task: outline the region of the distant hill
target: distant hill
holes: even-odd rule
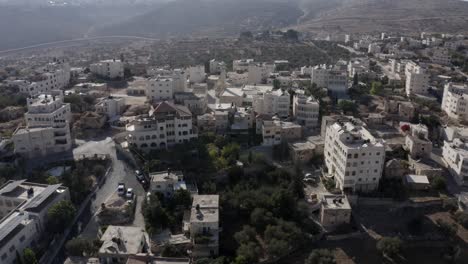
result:
[[[238,34],[242,31],[251,30],[259,31],[269,29],[273,29],[296,24],[297,20],[303,13],[295,3],[274,1],[248,0],[237,0],[233,1],[227,0],[176,0],[153,10],[124,22],[110,26],[97,29],[95,34],[100,35],[140,35],[156,37],[181,36],[220,36]]]
[[[459,0],[302,0],[301,6],[306,14],[301,19],[297,29],[308,31],[355,32],[389,31],[398,32],[431,31],[454,32],[468,32],[468,2]]]

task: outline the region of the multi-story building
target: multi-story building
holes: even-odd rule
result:
[[[285,118],[289,117],[290,103],[290,95],[287,91],[283,91],[280,89],[272,91],[268,91],[262,94],[256,95],[253,96],[253,107],[255,112],[259,114],[265,114],[276,115],[281,118]]]
[[[212,112],[213,113],[208,113],[201,115],[197,116],[197,127],[200,132],[216,132],[216,117],[214,113]],[[227,127],[227,124],[226,125],[225,127]],[[227,123],[227,119],[226,122]]]
[[[50,93],[55,90],[59,90],[65,88],[69,84],[70,80],[70,67],[68,63],[61,61],[63,62],[58,62],[50,63],[37,72],[34,76],[30,77],[28,81],[22,80],[17,80],[11,84],[17,85],[22,93],[26,93],[32,96],[39,94],[46,93]]]
[[[71,113],[70,104],[64,103],[62,96],[50,95],[46,95],[42,94],[34,97],[28,98],[27,103],[28,111],[25,115],[27,126],[17,128],[12,137],[15,147],[15,152],[21,155],[29,158],[53,154],[57,154],[70,151],[72,147],[72,142],[69,124],[71,120]]]
[[[173,91],[174,93],[179,92],[185,92],[187,87],[187,73],[185,70],[181,69],[174,69],[172,74],[171,77],[173,81]]]
[[[316,84],[318,87],[325,88],[328,86],[328,75],[329,69],[327,69],[326,65],[320,65],[313,67],[313,69],[311,71],[311,82]]]
[[[157,172],[153,172],[149,175],[151,180],[150,185],[150,189],[152,193],[160,193],[166,197],[172,197],[174,193],[178,190],[187,190],[186,184],[183,179],[183,173],[180,171],[171,171],[167,171]]]
[[[317,130],[319,126],[318,122],[319,116],[319,102],[314,97],[310,96],[306,96],[303,92],[298,90],[294,96],[293,101],[293,114],[294,118],[299,125],[303,126],[305,134],[310,134]]]
[[[161,77],[159,76],[157,77],[149,80],[147,84],[146,95],[149,101],[158,102],[162,101],[169,100],[169,101],[173,99],[174,89],[174,81],[172,78],[168,77]]]
[[[127,136],[127,141],[129,145],[135,147],[144,151],[148,151],[152,149],[165,149],[176,144],[188,142],[197,137],[197,133],[194,129],[192,123],[192,114],[187,107],[164,101],[153,107],[148,116],[141,116],[126,126]]]
[[[219,195],[194,195],[190,218],[190,236],[193,246],[192,257],[206,257],[218,255],[219,251]]]
[[[328,91],[329,91],[336,95],[343,95],[347,93],[348,87],[348,80],[347,69],[342,69],[338,67],[334,67],[334,68],[330,70],[328,74],[327,87]]]
[[[292,161],[296,164],[304,164],[308,163],[315,157],[323,157],[324,149],[324,140],[319,136],[312,136],[300,141],[296,141],[288,144],[290,156]]]
[[[106,115],[109,119],[112,119],[116,117],[121,115],[125,109],[125,98],[121,97],[107,97],[102,99],[95,105],[95,109],[97,113]]]
[[[442,156],[446,163],[448,169],[458,185],[468,185],[468,144],[457,138],[450,142],[445,141],[442,151]]]
[[[206,77],[205,69],[204,65],[200,65],[196,66],[192,66],[188,67],[186,71],[187,71],[188,79],[190,83],[201,83],[205,81]]]
[[[200,115],[205,113],[207,108],[207,100],[206,96],[201,95],[192,93],[193,92],[176,92],[178,93],[174,93],[174,102],[177,104],[183,105],[187,107],[194,115]]]
[[[383,170],[385,159],[385,146],[383,140],[374,138],[366,128],[353,122],[348,122],[344,123],[336,123],[327,127],[326,132],[324,153],[325,155],[325,164],[330,175],[334,177],[337,187],[343,190],[361,191],[363,192],[375,190],[378,186]]]
[[[263,141],[262,145],[267,146],[272,146],[280,144],[283,141],[291,141],[300,139],[302,136],[302,128],[301,126],[291,122],[280,121],[276,116],[271,120],[262,120],[262,135]]]
[[[320,222],[323,226],[325,228],[330,230],[344,224],[349,224],[351,221],[351,212],[352,212],[350,204],[346,196],[344,195],[324,195],[322,199],[320,213]]]
[[[432,62],[437,64],[444,65],[450,65],[451,63],[451,59],[448,48],[442,47],[436,47],[431,50],[432,55],[431,58]]]
[[[248,84],[254,85],[256,84],[260,84],[264,83],[269,76],[269,75],[275,71],[275,66],[274,64],[264,63],[258,63],[254,64],[250,64],[248,67]]]
[[[233,71],[238,72],[243,72],[248,71],[250,65],[254,63],[254,59],[243,59],[239,60],[234,60],[233,63]]]
[[[68,189],[59,184],[55,185],[49,185],[26,182],[24,179],[17,181],[9,181],[0,188],[0,263],[11,264],[16,263],[17,256],[22,254],[25,248],[34,248],[40,244],[41,236],[45,230],[47,222],[47,214],[50,207],[61,201],[70,199]]]
[[[356,58],[351,60],[350,60],[348,64],[348,77],[352,78],[357,74],[358,76],[362,76],[363,74],[367,74],[369,71],[369,60],[364,58]]]
[[[90,70],[92,73],[104,78],[113,79],[119,78],[123,78],[124,76],[124,64],[122,61],[113,59],[114,60],[104,60],[97,63],[94,63],[90,65]]]
[[[444,86],[444,90],[441,109],[451,118],[458,120],[468,120],[468,110],[467,106],[468,100],[468,85],[448,83]]]
[[[407,97],[416,94],[424,95],[428,94],[429,84],[429,75],[424,68],[417,64],[413,62],[408,62],[405,67],[406,83],[405,88]]]
[[[415,159],[425,158],[429,157],[432,151],[432,143],[429,139],[428,127],[422,124],[412,125],[409,132],[405,138],[405,148],[409,153],[410,156]]]
[[[369,43],[368,49],[368,53],[371,54],[376,54],[381,52],[381,48],[379,44],[377,43],[371,43],[370,45]]]

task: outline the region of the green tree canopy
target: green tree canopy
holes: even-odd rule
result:
[[[398,255],[400,253],[402,246],[402,241],[397,237],[385,237],[378,241],[377,245],[377,249],[383,254],[390,257]]]
[[[68,226],[75,216],[76,210],[74,206],[70,201],[66,200],[62,200],[49,208],[48,213],[48,217],[49,225],[50,229],[54,232],[59,233],[63,232]]]
[[[327,249],[314,249],[305,261],[305,264],[335,264],[336,262],[335,256],[334,256],[333,252]]]

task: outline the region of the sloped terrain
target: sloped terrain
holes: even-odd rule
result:
[[[344,0],[340,1],[334,0],[304,0],[301,5],[306,14],[301,20],[297,28],[301,30],[312,31],[351,32],[361,32],[386,31],[399,32],[433,31],[446,32],[468,32],[468,2],[457,0]]]

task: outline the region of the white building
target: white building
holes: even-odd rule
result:
[[[119,78],[123,78],[124,76],[124,64],[122,61],[113,59],[115,60],[104,60],[97,63],[94,63],[90,65],[90,70],[92,73],[104,78],[112,79]]]
[[[174,102],[177,104],[183,105],[189,109],[194,115],[200,115],[205,113],[207,108],[207,100],[206,96],[199,94],[195,94],[191,92],[177,92],[179,93],[174,93]]]
[[[444,86],[444,90],[441,109],[451,118],[458,120],[468,120],[468,110],[467,106],[468,100],[468,85],[448,83]]]
[[[451,59],[448,48],[442,47],[436,47],[431,50],[432,55],[431,58],[432,62],[437,64],[444,65],[450,65],[451,63]]]
[[[281,121],[275,117],[271,120],[263,120],[261,126],[262,124],[262,135],[263,141],[262,146],[272,146],[280,144],[283,141],[292,141],[300,139],[302,136],[302,128],[301,126],[291,122],[287,122]]]
[[[369,64],[369,60],[365,58],[356,58],[351,60],[350,60],[348,64],[348,77],[352,78],[356,75],[354,74],[358,74],[358,76],[361,76],[368,73],[370,69]]]
[[[248,66],[248,84],[254,85],[256,84],[260,84],[264,83],[269,76],[269,75],[275,71],[275,66],[274,64],[264,63],[255,63],[257,64],[252,64]]]
[[[310,76],[312,75],[313,67],[311,66],[304,66],[302,67],[301,68],[301,75]]]
[[[250,65],[254,63],[254,59],[242,59],[240,60],[233,60],[233,71],[239,72],[243,72],[248,71]]]
[[[69,124],[71,120],[71,113],[70,104],[63,102],[62,96],[42,95],[28,98],[27,103],[28,111],[25,115],[27,127],[18,127],[14,133],[12,139],[14,143],[16,153],[29,158],[57,154],[66,152],[72,150],[72,141]]]
[[[152,193],[160,193],[166,197],[172,197],[174,193],[178,190],[187,190],[187,186],[183,179],[183,173],[180,171],[163,171],[161,172],[152,172],[149,176],[151,180],[150,185],[150,189]]]
[[[59,185],[49,185],[25,182],[24,179],[19,181],[9,181],[0,188],[0,263],[9,264],[16,263],[17,254],[22,255],[25,248],[33,248],[37,246],[41,243],[41,236],[46,229],[47,219],[47,214],[50,207],[61,201],[70,199],[68,188]]]
[[[28,81],[21,80],[17,80],[12,84],[18,85],[20,92],[29,94],[30,95],[35,95],[45,93],[49,93],[55,90],[59,90],[65,88],[69,84],[70,80],[70,67],[68,63],[64,62],[57,62],[53,63],[50,63],[37,72],[37,75],[31,77]]]
[[[384,142],[373,137],[367,129],[351,122],[337,123],[327,127],[326,132],[324,153],[325,155],[325,164],[330,175],[334,177],[337,186],[342,190],[363,191],[363,192],[375,190],[378,186],[383,170],[385,158],[385,149]]]
[[[320,222],[324,228],[329,230],[337,227],[341,225],[348,224],[351,222],[351,212],[352,212],[350,204],[346,196],[344,195],[324,195],[322,198],[320,213]]]
[[[205,69],[204,65],[200,65],[196,66],[192,66],[188,67],[186,71],[187,71],[188,79],[190,83],[201,83],[205,81],[206,77]]]
[[[101,99],[95,106],[95,108],[96,112],[102,114],[106,115],[109,119],[113,119],[116,117],[121,115],[125,109],[125,98],[121,97],[108,97]]]
[[[192,257],[206,257],[218,255],[219,251],[219,195],[194,195],[190,218],[190,236],[193,246]]]
[[[165,149],[176,144],[179,144],[187,142],[198,136],[192,125],[192,114],[187,107],[170,103],[170,102],[165,101],[160,103],[153,109],[152,109],[147,117],[143,116],[140,117],[126,126],[128,144],[144,151],[148,151],[152,149]]]
[[[147,99],[153,102],[158,102],[167,100],[169,101],[173,99],[174,89],[174,81],[172,78],[168,77],[155,77],[157,78],[150,79],[147,84],[146,93]]]
[[[303,126],[305,134],[310,134],[319,128],[318,120],[319,118],[319,103],[316,99],[311,96],[307,97],[303,92],[298,90],[294,96],[293,101],[293,116],[295,120],[299,125]]]
[[[405,68],[406,82],[406,92],[407,96],[413,95],[417,94],[424,95],[428,94],[429,84],[429,75],[424,68],[413,62],[408,62]]]
[[[173,92],[185,92],[187,88],[187,73],[185,70],[179,69],[174,69],[172,74],[171,77],[173,81]]]
[[[320,65],[313,67],[313,68],[311,72],[311,82],[316,84],[319,87],[323,88],[327,88],[328,86],[328,74],[329,70],[327,69],[326,65]]]
[[[327,90],[337,95],[343,95],[347,93],[348,89],[348,78],[347,69],[341,69],[337,67],[331,69],[328,74],[327,88]]]
[[[445,141],[443,148],[442,156],[446,163],[448,169],[458,185],[468,185],[468,145],[458,138],[453,140],[453,142],[449,142]]]
[[[371,54],[377,54],[381,52],[381,48],[379,44],[377,43],[371,43],[370,45],[369,43],[368,49],[368,53]]]
[[[281,118],[285,118],[289,117],[290,99],[290,95],[287,91],[283,91],[280,89],[273,91],[268,91],[262,94],[254,95],[253,102],[253,107],[255,112],[259,114],[263,114],[276,115]]]

